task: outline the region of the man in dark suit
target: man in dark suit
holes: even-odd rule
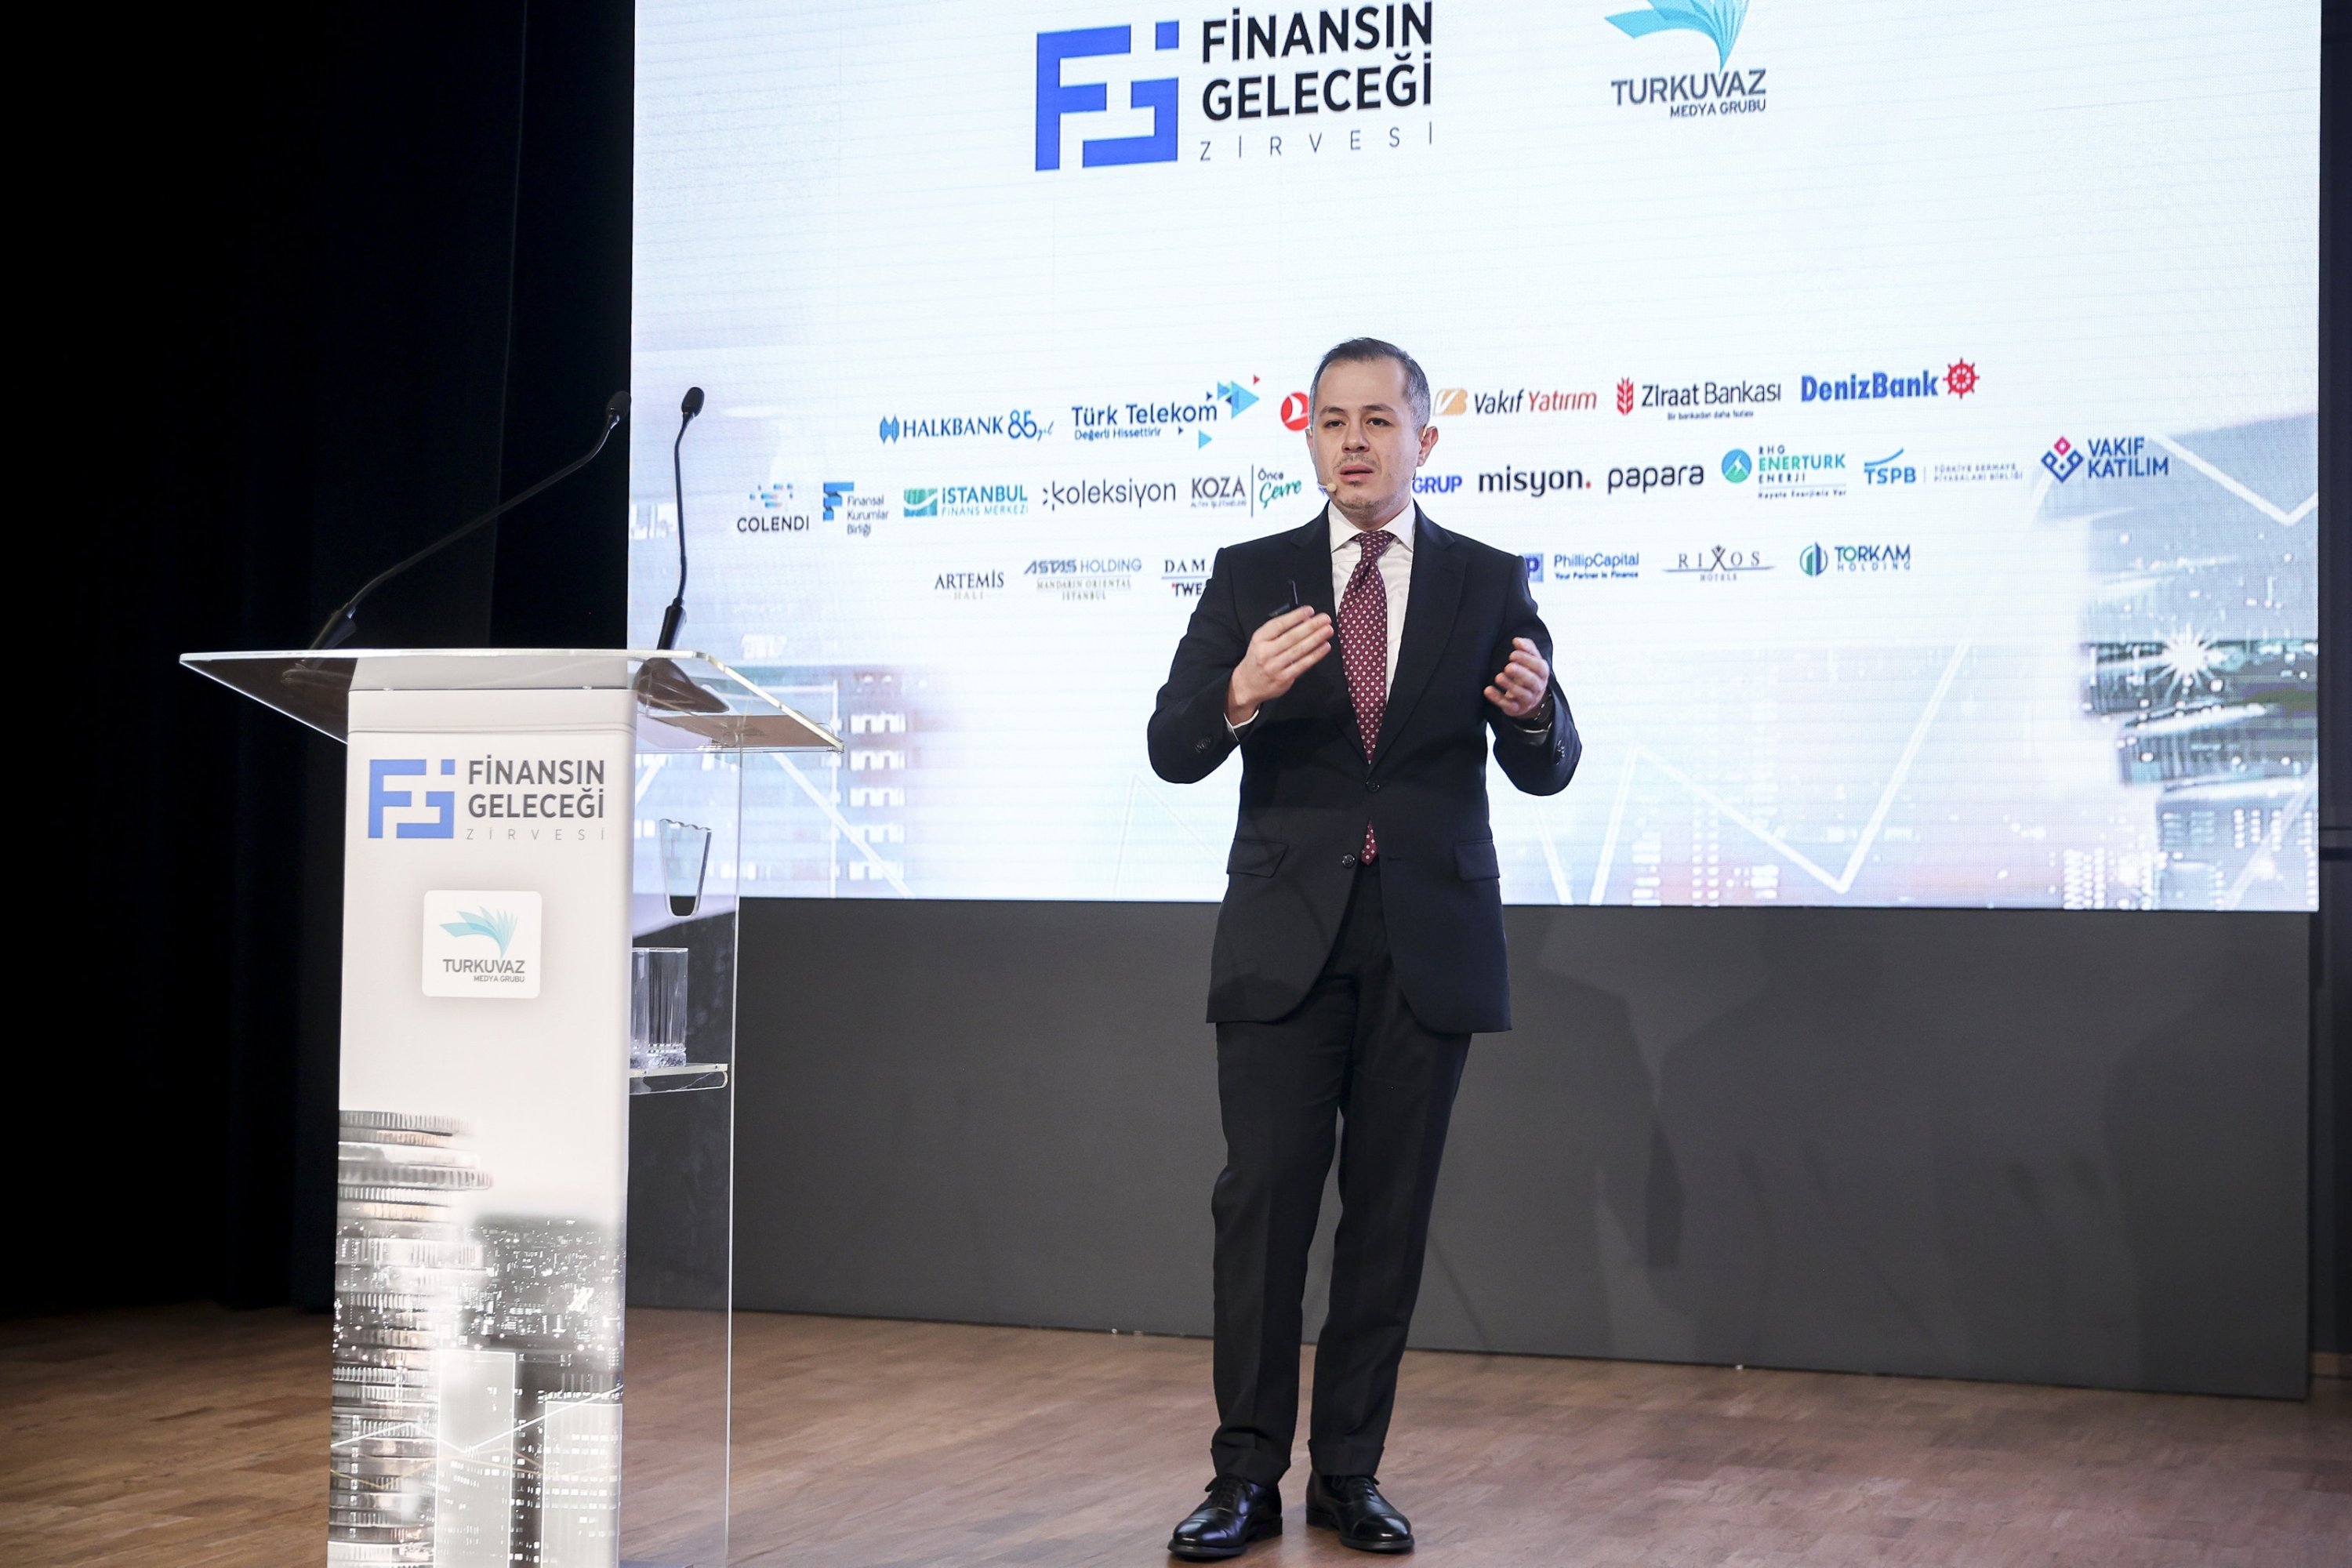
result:
[[[1296,1427],[1305,1269],[1336,1140],[1342,1207],[1310,1415],[1308,1520],[1367,1552],[1411,1551],[1411,1527],[1375,1481],[1419,1282],[1438,1167],[1470,1035],[1510,1027],[1498,865],[1486,797],[1487,745],[1513,784],[1537,795],[1564,789],[1581,753],[1570,712],[1550,679],[1550,640],[1528,594],[1522,559],[1444,531],[1414,506],[1411,480],[1437,441],[1423,370],[1395,345],[1360,338],[1327,353],[1313,382],[1308,443],[1328,506],[1304,527],[1220,551],[1148,727],[1151,765],[1168,782],[1197,782],[1242,752],[1241,805],[1213,952],[1208,1016],[1217,1026],[1219,1089],[1228,1159],[1214,1188],[1214,1384],[1220,1415],[1208,1500],[1178,1527],[1169,1550],[1188,1560],[1228,1559],[1282,1529],[1278,1491]]]

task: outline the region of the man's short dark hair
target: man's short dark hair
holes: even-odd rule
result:
[[[1334,363],[1389,361],[1398,364],[1403,372],[1407,396],[1418,427],[1429,423],[1432,403],[1428,380],[1421,366],[1407,352],[1391,342],[1363,336],[1343,342],[1325,352],[1310,383],[1310,404],[1319,397],[1319,382],[1324,372]]]

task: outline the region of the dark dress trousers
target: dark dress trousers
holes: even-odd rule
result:
[[[1234,738],[1223,720],[1226,683],[1262,622],[1293,603],[1335,612],[1328,519],[1219,552],[1148,729],[1154,772],[1174,784],[1204,779],[1238,746],[1243,755],[1240,810],[1214,945],[1208,1016],[1218,1026],[1219,1089],[1228,1159],[1214,1191],[1216,1469],[1271,1485],[1286,1470],[1295,1427],[1306,1261],[1336,1144],[1342,1210],[1335,1244],[1329,1315],[1319,1338],[1309,1458],[1323,1475],[1372,1474],[1380,1458],[1413,1306],[1448,1119],[1471,1035],[1510,1027],[1499,875],[1486,793],[1488,747],[1514,785],[1540,795],[1565,788],[1581,753],[1573,719],[1555,683],[1545,708],[1515,723],[1482,695],[1522,636],[1550,658],[1550,640],[1528,595],[1522,559],[1444,531],[1415,509],[1410,585],[1385,714],[1368,763],[1337,647]],[[1360,863],[1368,823],[1377,836],[1376,861]]]

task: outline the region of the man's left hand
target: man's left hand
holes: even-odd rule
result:
[[[1523,720],[1540,710],[1546,700],[1549,680],[1549,666],[1531,640],[1522,637],[1514,639],[1514,648],[1506,666],[1485,689],[1484,696],[1514,721]]]

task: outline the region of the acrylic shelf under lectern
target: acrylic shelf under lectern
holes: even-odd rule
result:
[[[726,1552],[730,1400],[733,1125],[740,821],[746,752],[841,750],[840,740],[710,657],[681,650],[343,650],[186,655],[189,668],[348,744],[330,1564],[572,1568],[640,1563],[720,1568]]]

